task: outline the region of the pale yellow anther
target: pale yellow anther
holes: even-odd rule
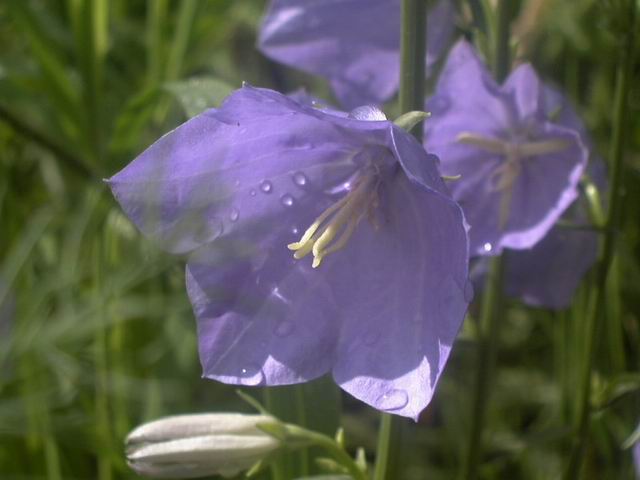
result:
[[[502,197],[500,202],[499,221],[500,228],[504,228],[507,222],[513,193],[513,186],[521,172],[523,158],[555,153],[570,147],[570,142],[563,139],[558,139],[524,142],[512,142],[485,136],[470,132],[462,132],[455,138],[459,143],[474,146],[487,152],[504,156],[504,162],[494,169],[489,178],[489,184],[492,191],[502,192]]]
[[[518,145],[519,154],[524,157],[543,155],[554,153],[564,150],[570,146],[570,142],[563,139],[556,139],[552,140],[529,142]]]
[[[475,146],[491,153],[502,154],[506,154],[506,147],[505,142],[499,139],[487,137],[482,135],[469,132],[462,132],[455,137],[457,142],[467,145]]]
[[[300,259],[313,252],[312,268],[317,268],[325,257],[329,254],[344,248],[362,217],[366,214],[371,215],[371,207],[377,206],[375,179],[376,174],[368,174],[360,179],[355,188],[344,197],[324,211],[305,232],[300,241],[289,244],[288,248],[295,251],[293,258]]]

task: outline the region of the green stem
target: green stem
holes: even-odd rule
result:
[[[286,426],[289,433],[325,450],[341,465],[345,467],[354,480],[367,480],[366,473],[361,470],[356,463],[343,448],[339,445],[330,437],[326,435],[302,428],[296,425],[288,424]]]
[[[381,480],[397,478],[393,474],[397,469],[397,451],[400,444],[401,436],[401,425],[396,416],[389,414],[382,414],[380,427],[378,437],[377,454],[373,480]]]
[[[402,0],[401,9],[401,63],[399,101],[401,113],[423,110],[425,101],[425,85],[427,18],[426,2],[422,0]],[[378,436],[377,455],[374,476],[375,480],[393,479],[401,477],[395,471],[396,461],[400,447],[401,418],[382,413]],[[422,143],[423,130],[421,122],[413,128],[412,132],[418,141]]]
[[[401,113],[424,110],[425,96],[425,73],[427,14],[425,0],[402,0],[401,56],[401,66],[399,99]],[[418,125],[412,130],[418,140],[422,143],[422,125]]]
[[[498,348],[501,317],[503,261],[503,256],[496,256],[491,259],[482,302],[482,309],[478,332],[478,353],[477,366],[472,403],[472,423],[466,460],[464,464],[462,479],[473,480],[477,477],[482,451],[482,436],[491,384],[491,380]]]
[[[162,67],[163,63],[164,47],[165,43],[163,34],[168,6],[167,0],[147,0],[147,20],[146,31],[147,53],[147,83],[151,88],[161,83],[163,75]]]
[[[591,291],[594,307],[588,311],[585,328],[586,336],[583,369],[581,373],[576,428],[577,439],[572,450],[565,478],[573,480],[580,478],[582,466],[589,434],[591,393],[591,378],[593,369],[595,344],[600,328],[600,324],[606,309],[606,286],[609,270],[614,257],[617,235],[621,225],[621,217],[623,198],[621,194],[623,161],[627,121],[628,99],[633,70],[636,21],[636,2],[632,0],[629,4],[629,27],[625,35],[625,41],[620,50],[620,59],[617,67],[612,132],[609,202],[609,208],[600,259]]]
[[[497,9],[497,18],[496,31],[494,36],[493,71],[497,82],[502,82],[506,77],[510,70],[510,34],[511,6],[514,0],[498,0]]]
[[[477,366],[472,403],[472,421],[467,453],[463,467],[463,479],[472,480],[477,477],[482,454],[482,439],[490,389],[490,381],[492,377],[499,343],[499,330],[502,314],[502,281],[504,266],[504,261],[502,255],[491,258],[482,301],[481,317],[479,322],[478,337],[478,353]],[[493,71],[497,82],[502,82],[509,72],[510,66],[510,49],[509,44],[510,38],[511,0],[499,0],[497,6],[497,22],[495,28],[493,58]]]

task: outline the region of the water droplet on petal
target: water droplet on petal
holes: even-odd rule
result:
[[[240,384],[250,386],[255,386],[264,383],[264,374],[262,370],[259,366],[255,365],[249,365],[240,369],[239,382]]]
[[[294,199],[291,195],[287,194],[286,194],[281,197],[281,202],[284,206],[291,207],[294,203]]]
[[[272,186],[271,182],[265,180],[261,183],[260,188],[262,192],[267,193],[267,194],[271,192],[273,187]]]
[[[256,192],[257,193],[254,189],[251,189],[249,193],[250,193],[250,196],[256,196]]]
[[[380,337],[380,333],[377,331],[369,331],[363,338],[363,343],[368,346],[372,346],[377,343]]]
[[[293,331],[295,327],[294,323],[290,321],[286,320],[281,320],[277,325],[274,330],[275,335],[279,337],[286,337],[290,335]]]
[[[294,226],[291,231],[293,233],[291,234],[297,235],[299,234],[299,230],[298,228]]]
[[[240,186],[240,182],[241,184],[240,180],[236,180],[234,183],[234,184],[236,187]]]
[[[401,389],[393,389],[379,397],[376,403],[377,408],[384,410],[397,410],[402,408],[407,405],[409,400],[408,395],[406,391]]]
[[[493,247],[491,243],[488,242],[483,245],[483,248],[485,252],[489,252],[491,251]]]
[[[305,175],[301,172],[296,172],[293,176],[293,181],[296,185],[300,186],[304,186],[307,182],[307,179]]]
[[[236,222],[239,218],[240,213],[239,213],[238,209],[234,208],[232,208],[229,215],[229,218],[232,222]]]
[[[474,296],[474,290],[473,285],[471,281],[467,280],[465,284],[463,292],[464,298],[467,303],[469,303],[473,300]]]

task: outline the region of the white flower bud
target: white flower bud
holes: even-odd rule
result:
[[[131,432],[126,440],[126,454],[129,466],[141,475],[159,478],[192,478],[215,475],[231,476],[248,469],[280,446],[279,441],[257,428],[256,424],[276,422],[274,418],[264,415],[249,415],[233,413],[212,413],[172,416],[142,425]]]

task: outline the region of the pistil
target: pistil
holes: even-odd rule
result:
[[[470,132],[461,132],[455,139],[460,143],[473,146],[490,153],[504,156],[505,161],[495,168],[489,178],[490,191],[502,192],[502,198],[500,204],[500,228],[504,227],[508,218],[514,185],[522,170],[522,160],[526,158],[555,153],[569,147],[571,143],[563,139],[558,139],[523,142],[507,141]]]
[[[311,266],[316,269],[328,254],[333,253],[345,247],[363,216],[367,215],[371,217],[371,209],[377,205],[377,194],[378,174],[371,172],[360,177],[355,186],[348,194],[325,210],[305,232],[299,241],[288,245],[289,249],[295,251],[294,258],[300,259],[312,252],[314,258]]]

